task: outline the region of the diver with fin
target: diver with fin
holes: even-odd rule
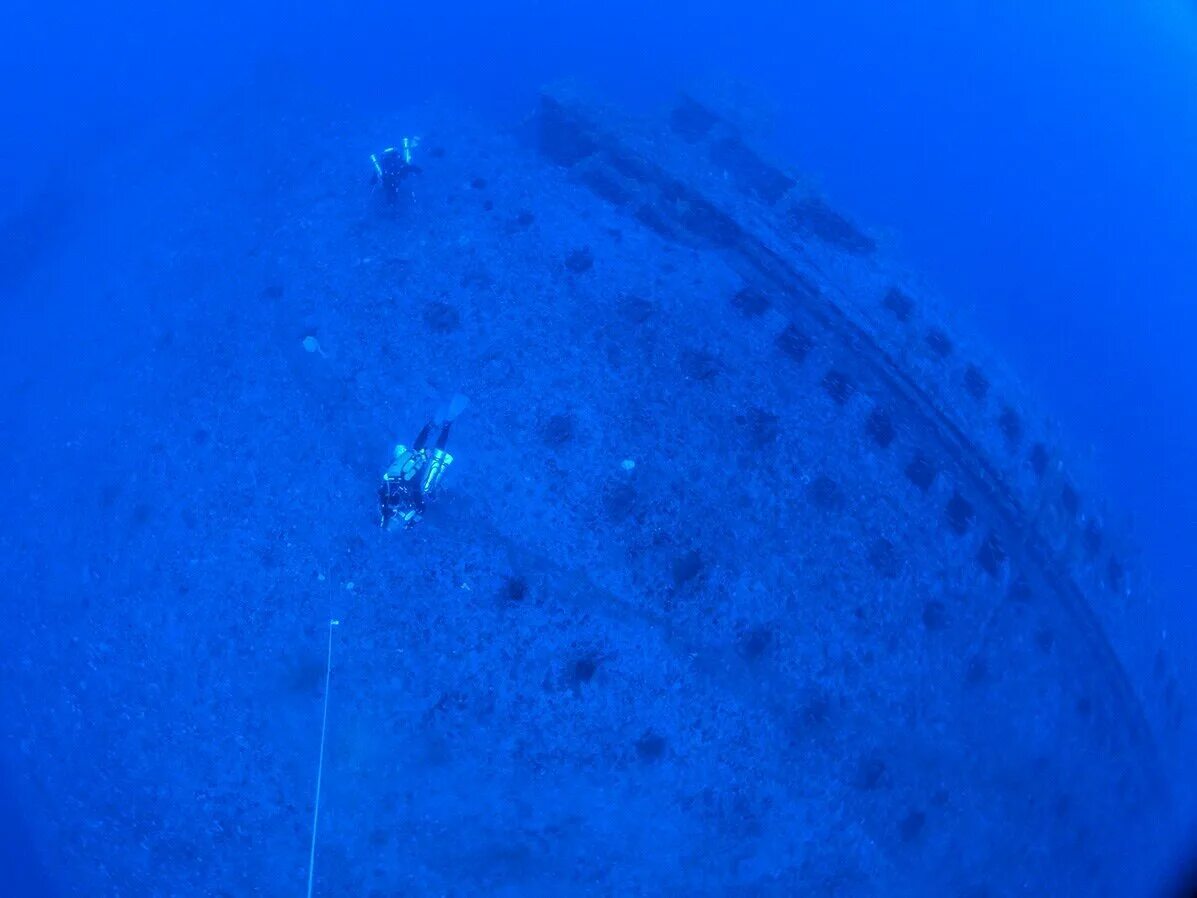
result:
[[[432,499],[448,467],[453,461],[453,456],[445,451],[452,424],[468,404],[468,398],[458,393],[446,407],[425,424],[410,447],[400,444],[395,447],[392,463],[384,473],[379,491],[380,513],[380,526],[387,529],[410,528],[422,519],[427,502]],[[439,426],[439,432],[432,447],[427,446],[432,434]]]
[[[420,173],[421,169],[412,162],[412,152],[419,143],[419,137],[404,137],[398,146],[388,147],[379,153],[369,156],[374,169],[372,183],[377,187],[381,187],[387,204],[394,204],[397,200],[401,183],[407,175]]]

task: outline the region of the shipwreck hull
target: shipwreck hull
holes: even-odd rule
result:
[[[84,277],[89,289],[164,296],[150,348],[130,344],[121,369],[152,389],[117,414],[82,398],[76,426],[106,462],[90,499],[24,460],[38,491],[27,532],[5,544],[31,561],[16,586],[30,596],[24,626],[45,636],[3,662],[17,688],[6,698],[38,796],[49,796],[62,878],[149,896],[167,879],[183,894],[269,894],[302,880],[327,615],[338,617],[317,894],[1135,895],[1146,889],[1176,802],[1170,785],[1186,723],[1177,677],[1126,535],[1070,463],[1066,442],[983,343],[954,327],[879,242],[761,154],[723,114],[689,97],[656,121],[632,121],[568,90],[552,89],[519,135],[497,134],[453,113],[423,111],[422,172],[399,208],[382,208],[363,192],[345,135],[390,142],[407,122],[303,111],[258,132],[214,122],[211,146],[146,180],[127,229],[146,245],[137,264],[97,253]],[[393,442],[410,438],[432,406],[456,389],[473,400],[454,433],[447,492],[418,529],[396,535],[375,527],[375,488]],[[182,505],[159,515],[149,497],[176,491],[178,472],[201,470]],[[82,750],[96,759],[85,791],[55,770]],[[113,525],[71,524],[54,512],[70,499]],[[86,574],[54,572],[63,551],[84,559]],[[186,213],[158,231],[164,194]],[[245,156],[280,160],[278,173],[244,166]],[[193,857],[212,843],[222,848],[200,874]],[[36,706],[19,698],[50,691],[61,699]],[[156,714],[167,694],[182,718]]]

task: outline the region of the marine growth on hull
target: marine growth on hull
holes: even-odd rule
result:
[[[97,740],[94,789],[58,799],[73,810],[56,835],[70,863],[131,883],[171,870],[178,894],[242,894],[303,879],[321,698],[329,696],[316,895],[1018,895],[1130,895],[1169,801],[1173,736],[1186,721],[1175,672],[1136,572],[1133,545],[1012,373],[890,254],[884,241],[763,150],[732,114],[692,96],[648,120],[633,120],[569,89],[546,89],[523,126],[499,134],[452,112],[421,110],[418,142],[409,119],[287,118],[270,132],[187,159],[196,202],[157,239],[193,242],[134,266],[98,262],[95,279],[177,291],[179,303],[162,312],[154,350],[132,368],[171,403],[95,417],[116,461],[94,484],[63,484],[121,524],[83,537],[89,606],[70,615],[86,644],[137,644],[136,656],[104,656],[114,715],[136,720],[152,767],[128,771],[123,739]],[[81,736],[48,710],[33,743],[50,760]],[[179,473],[205,470],[183,503],[160,507],[147,497],[179,494]],[[269,182],[237,159],[246,152],[287,163]],[[155,721],[164,695],[186,708],[187,726]],[[329,616],[339,620],[330,692],[324,682]],[[10,659],[11,674],[32,689],[48,671]],[[195,871],[194,854],[216,845],[224,858]],[[158,559],[151,575],[122,562],[141,552]],[[160,221],[148,175],[143,221]],[[72,679],[62,701],[96,702]],[[267,846],[252,864],[233,859],[249,845]],[[59,788],[47,763],[38,788]],[[153,443],[153,465],[135,461]]]

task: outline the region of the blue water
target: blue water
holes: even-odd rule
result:
[[[191,165],[188,122],[208,120],[213,104],[257,94],[295,110],[309,94],[315,109],[331,104],[388,114],[426,104],[463,108],[497,128],[508,128],[534,110],[540,84],[574,78],[625,111],[647,114],[691,84],[737,81],[769,121],[759,132],[772,158],[789,160],[855,220],[880,231],[972,332],[982,334],[1059,423],[1121,522],[1128,518],[1141,548],[1142,589],[1163,607],[1174,657],[1197,653],[1193,549],[1197,542],[1197,368],[1191,358],[1197,323],[1197,7],[1193,2],[1012,4],[935,0],[910,7],[873,0],[683,4],[514,2],[457,6],[367,3],[343,8],[222,3],[167,8],[129,3],[62,11],[19,0],[9,4],[0,43],[0,215],[39,205],[30,199],[94,182],[115,191],[103,162],[134,144]],[[93,314],[80,298],[80,307],[5,304],[7,358],[32,370],[7,371],[6,384],[30,375],[50,385],[105,368],[104,342],[85,339],[77,318]],[[55,252],[60,233],[51,212],[17,220],[19,237],[0,249],[0,289],[12,295],[40,271],[71,266]],[[55,432],[62,439],[20,446],[21,457],[86,452],[65,446],[73,408],[13,401],[3,420],[25,440]],[[128,296],[110,321],[114,339],[136,341],[148,297]],[[61,811],[26,804],[7,815],[12,845],[43,829],[35,818]],[[29,877],[8,894],[51,894],[28,863],[33,849],[5,852],[5,865]],[[17,783],[26,776],[16,742],[34,737],[19,719],[6,729],[9,776]],[[69,222],[71,234],[103,233],[104,222],[86,214]],[[286,161],[249,155],[241,163],[250,175]],[[10,535],[21,531],[23,510],[14,505],[0,521]],[[119,407],[125,383],[115,375],[105,400]],[[42,562],[76,570],[77,560],[45,554]],[[246,101],[241,128],[252,133],[254,102]],[[12,538],[5,564],[27,563]],[[261,894],[295,894],[295,889],[268,883]],[[166,887],[118,894],[184,894]],[[45,664],[59,658],[47,642]],[[1191,688],[1194,667],[1181,663]]]

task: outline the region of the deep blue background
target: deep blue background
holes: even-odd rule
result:
[[[648,107],[698,79],[738,77],[772,109],[776,155],[819,179],[832,199],[866,225],[887,230],[911,265],[983,332],[1057,414],[1076,445],[1093,447],[1092,463],[1116,503],[1133,514],[1156,592],[1175,609],[1181,639],[1192,639],[1192,547],[1197,541],[1197,419],[1197,367],[1192,360],[1197,311],[1197,7],[1183,1],[1027,4],[938,0],[908,5],[875,1],[675,3],[608,2],[592,5],[521,1],[504,3],[420,4],[368,3],[330,11],[322,4],[184,4],[177,9],[128,3],[54,14],[31,2],[9,3],[0,39],[0,207],[64,178],[88,177],[87,158],[133,134],[184,121],[192,110],[241,88],[309,90],[383,108],[434,95],[466,103],[498,123],[512,123],[532,107],[537,84],[561,76],[577,77],[624,105]]]

